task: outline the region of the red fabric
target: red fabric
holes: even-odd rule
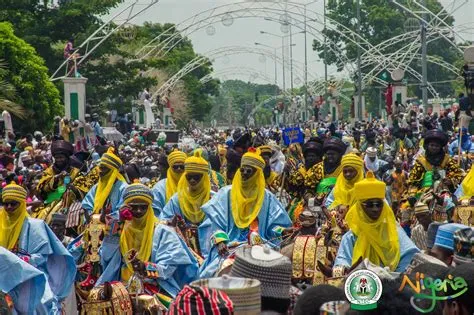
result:
[[[391,84],[389,84],[385,93],[386,110],[388,115],[391,115],[392,113],[392,102],[393,92],[393,88]]]

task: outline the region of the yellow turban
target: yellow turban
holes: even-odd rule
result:
[[[258,149],[250,148],[247,153],[244,154],[241,161],[241,166],[250,166],[263,170],[265,166],[265,162],[261,156],[261,151]]]
[[[99,166],[104,166],[112,170],[104,176],[99,179],[94,199],[93,213],[98,214],[102,209],[106,201],[110,194],[114,184],[118,180],[125,182],[127,182],[120,172],[120,169],[123,163],[119,157],[115,153],[115,148],[109,147],[108,151],[102,155]]]
[[[187,156],[184,152],[176,150],[172,152],[168,155],[168,161],[169,167],[167,172],[166,185],[166,191],[165,202],[167,203],[172,196],[176,193],[178,183],[181,177],[182,173],[177,173],[173,170],[173,166],[177,163],[184,163],[187,157]]]
[[[201,157],[201,151],[196,149],[194,156],[190,157],[185,160],[185,171],[179,181],[177,189],[179,205],[183,214],[187,220],[195,224],[200,224],[203,220],[205,215],[201,208],[202,205],[209,201],[211,188],[209,172],[209,164],[205,159]],[[190,173],[198,173],[203,175],[200,181],[192,192],[190,191],[186,175]]]
[[[7,213],[4,208],[0,208],[0,246],[10,250],[14,248],[20,235],[24,221],[28,215],[26,208],[26,199],[27,193],[25,189],[13,182],[3,188],[2,195],[3,201],[14,201],[19,202],[19,206],[11,213]]]
[[[360,257],[367,258],[374,264],[389,267],[391,271],[395,271],[398,266],[400,259],[400,247],[398,235],[397,224],[393,211],[385,201],[379,218],[374,221],[367,216],[362,205],[362,200],[377,198],[378,199],[384,199],[385,193],[385,184],[375,179],[373,173],[369,172],[367,178],[355,184],[355,197],[357,200],[351,207],[346,216],[346,221],[351,231],[357,238],[354,247],[352,257],[352,263],[355,263]]]
[[[234,221],[237,227],[242,229],[249,227],[252,222],[256,219],[261,208],[265,194],[265,180],[263,170],[265,163],[260,154],[260,150],[252,148],[242,156],[241,166],[251,166],[256,168],[256,173],[244,183],[242,179],[240,168],[236,173],[232,182],[231,197],[231,208]]]
[[[358,156],[352,153],[344,155],[341,162],[342,168],[347,167],[352,167],[357,171],[357,175],[353,179],[349,181],[345,178],[343,172],[338,175],[334,189],[334,200],[330,207],[331,208],[341,205],[351,206],[353,204],[355,196],[354,188],[355,184],[359,182],[363,179],[364,175],[364,164],[362,159]]]
[[[370,199],[385,199],[386,185],[384,182],[377,180],[372,172],[368,172],[366,177],[367,178],[359,182],[354,185],[354,191],[355,199],[360,201]]]

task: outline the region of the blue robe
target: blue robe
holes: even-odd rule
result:
[[[148,279],[153,284],[157,284],[169,294],[174,298],[186,283],[188,284],[197,278],[198,270],[198,263],[183,240],[180,238],[172,228],[162,224],[157,224],[154,229],[152,253],[149,261],[157,265],[159,275],[158,279]],[[121,281],[121,268],[126,267],[121,254],[118,236],[106,236],[100,249],[101,263],[103,271],[95,286],[100,285],[108,281]]]
[[[118,219],[119,210],[123,203],[123,193],[128,184],[119,180],[117,180],[112,187],[111,191],[109,195],[108,199],[111,205],[111,214],[114,218]],[[82,202],[82,208],[87,210],[91,215],[94,207],[94,200],[98,184],[95,184],[91,189],[86,195]]]
[[[6,249],[0,246],[0,290],[10,295],[13,301],[15,311],[19,313],[32,314],[41,306],[42,300],[46,302],[44,306],[50,304],[55,300],[50,289],[46,291],[47,281],[45,274]]]
[[[160,220],[171,221],[175,215],[181,216],[187,224],[192,224],[186,218],[182,212],[180,207],[178,198],[178,194],[176,192],[169,201],[164,207],[159,216]],[[200,255],[204,258],[207,257],[210,250],[210,241],[204,238],[206,237],[202,232],[201,226],[206,227],[202,225],[207,221],[205,216],[203,220],[198,227],[198,232],[199,246],[201,251]],[[211,198],[216,194],[213,190],[210,193]]]
[[[60,308],[60,302],[66,298],[71,292],[76,273],[76,265],[73,258],[47,225],[43,220],[26,218],[23,224],[18,243],[18,248],[24,253],[29,254],[29,263],[45,274],[47,279],[47,290],[52,291],[56,301],[54,307]],[[47,309],[50,313],[52,309]],[[47,302],[42,300],[42,303]]]
[[[395,272],[404,272],[411,262],[414,255],[420,251],[412,241],[401,227],[397,225],[398,236],[399,240],[400,248],[400,260]],[[354,247],[356,240],[356,236],[351,232],[353,231],[348,231],[342,238],[338,251],[334,266],[343,266],[350,267],[352,264],[352,256]]]
[[[153,196],[153,200],[152,207],[154,211],[155,215],[155,217],[159,217],[160,214],[166,204],[166,178],[164,178],[156,183],[152,189]]]
[[[222,259],[218,253],[217,248],[214,243],[214,235],[220,232],[224,232],[228,238],[228,244],[235,242],[241,244],[248,243],[247,239],[249,231],[248,229],[239,229],[235,224],[232,213],[230,193],[232,185],[221,188],[213,198],[201,208],[205,213],[208,218],[200,225],[200,233],[204,236],[203,240],[206,240],[211,248],[210,252],[200,269],[200,277],[205,278],[212,277],[218,269]],[[292,223],[290,218],[282,205],[272,193],[265,189],[264,201],[257,217],[259,235],[263,242],[274,248],[278,248],[280,243],[281,228],[291,227]]]

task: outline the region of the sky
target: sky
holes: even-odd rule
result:
[[[226,22],[232,22],[230,26],[225,26],[220,18],[211,27],[206,26],[189,35],[196,52],[207,55],[214,50],[232,46],[244,47],[248,53],[234,54],[213,58],[213,66],[217,77],[224,80],[237,78],[242,80],[263,83],[274,83],[275,77],[275,64],[271,55],[263,58],[261,54],[249,53],[263,49],[274,55],[275,50],[261,46],[256,46],[255,42],[276,48],[282,46],[282,37],[261,34],[261,31],[273,33],[277,35],[283,35],[279,21],[268,21],[261,16],[255,17],[236,18],[243,13],[232,13],[232,21],[227,18]],[[219,12],[226,12],[223,6],[235,4],[231,7],[236,8],[236,3],[241,2],[248,5],[249,0],[159,0],[159,2],[134,19],[131,23],[140,24],[146,21],[163,23],[168,22],[178,24],[198,14],[216,7],[221,7]],[[465,29],[461,34],[462,38],[474,41],[474,0],[439,0],[450,12],[455,8],[462,6],[454,13],[456,29]],[[304,65],[305,47],[304,34],[297,29],[292,29],[292,41],[294,45],[292,49],[293,61],[293,82],[295,87],[304,84]],[[315,37],[308,32],[306,46],[308,66],[308,80],[324,77],[324,66],[317,55],[312,49],[312,42]],[[323,0],[292,0],[299,3],[306,4],[308,11],[323,13]],[[283,86],[282,65],[278,63],[277,68],[278,85]],[[285,49],[284,54],[289,65],[289,40],[284,38]],[[290,64],[285,71],[286,87],[290,87]],[[310,22],[313,28],[319,30],[323,28],[315,22]],[[335,67],[328,67],[329,76],[335,73]],[[282,53],[281,48],[277,48],[277,56],[281,59]],[[150,0],[139,0],[144,4]],[[124,3],[129,3],[133,0],[128,0]],[[209,12],[206,16],[213,16]],[[127,4],[122,4],[122,8]]]

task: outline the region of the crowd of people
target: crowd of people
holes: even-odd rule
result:
[[[299,127],[303,142],[288,141],[284,128],[191,129],[184,133],[195,141],[164,144],[149,141],[148,131],[135,128],[120,141],[106,141],[96,114],[81,127],[59,118],[53,133],[47,136],[40,132],[19,136],[10,131],[0,147],[0,172],[2,203],[0,212],[0,313],[51,314],[323,314],[355,314],[363,311],[350,309],[343,283],[354,270],[368,269],[376,273],[383,283],[382,295],[373,314],[416,314],[416,308],[427,309],[433,303],[432,314],[474,314],[474,170],[471,166],[474,150],[468,129],[453,112],[427,115],[414,107],[404,112],[397,111],[387,121],[376,119],[351,124],[343,122],[309,122]],[[444,298],[412,300],[415,293],[432,295],[429,284],[416,291],[400,286],[407,275],[413,283],[420,274],[438,281],[461,278],[468,288],[460,295],[452,285],[440,293]]]

